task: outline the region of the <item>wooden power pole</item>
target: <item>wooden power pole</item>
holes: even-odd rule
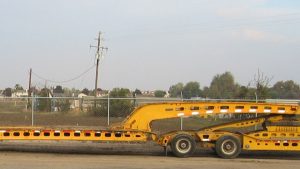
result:
[[[100,45],[102,45],[101,43],[102,41],[101,36],[101,32],[99,32],[98,37],[96,40],[97,40],[97,46],[92,46],[92,45],[89,47],[95,47],[97,49],[96,52],[96,70],[95,85],[95,98],[97,97],[98,93],[97,91],[98,87],[99,66],[99,62],[102,57],[103,53],[104,50],[108,50],[109,49]],[[96,101],[95,99],[94,107],[96,108]]]
[[[31,97],[31,86],[32,72],[32,68],[30,68],[29,79],[28,93],[28,97]]]

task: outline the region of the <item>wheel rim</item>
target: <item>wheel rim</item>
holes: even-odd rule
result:
[[[179,139],[176,143],[176,148],[178,151],[179,152],[183,154],[188,153],[191,149],[191,144],[190,140],[182,138],[183,139]]]
[[[230,155],[234,154],[237,150],[237,145],[234,141],[230,140],[226,140],[222,143],[221,148],[224,154]]]

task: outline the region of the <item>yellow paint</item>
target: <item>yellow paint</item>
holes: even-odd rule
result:
[[[115,129],[119,128],[126,129],[134,129],[144,131],[151,132],[151,128],[149,124],[154,120],[164,119],[171,118],[179,117],[182,115],[186,117],[195,116],[206,117],[210,114],[227,114],[231,113],[236,114],[250,113],[265,114],[283,114],[287,115],[292,114],[300,114],[300,112],[297,105],[277,104],[263,103],[241,102],[181,102],[176,103],[164,103],[150,104],[139,107],[127,117],[125,121],[121,124],[123,125],[115,127]],[[265,110],[268,110],[272,113],[265,113]],[[193,115],[193,112],[199,113],[197,115]],[[221,113],[226,111],[226,113]]]

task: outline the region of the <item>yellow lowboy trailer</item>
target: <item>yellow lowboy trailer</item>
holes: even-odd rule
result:
[[[214,149],[219,156],[225,158],[234,158],[238,156],[242,150],[255,150],[296,151],[300,151],[300,127],[297,116],[300,114],[299,105],[295,104],[255,103],[251,102],[180,102],[176,103],[162,103],[150,104],[139,107],[132,112],[119,126],[115,126],[105,130],[85,130],[37,127],[0,127],[0,140],[56,140],[93,141],[138,142],[155,141],[166,149],[170,146],[173,154],[179,157],[187,157],[193,154],[197,146],[205,147]],[[156,120],[180,117],[198,116],[206,118],[210,115],[217,115],[219,114],[258,114],[257,118],[243,120],[212,126],[198,130],[192,131],[176,131],[160,135],[152,132],[150,123]],[[232,131],[261,124],[262,128],[245,133]]]

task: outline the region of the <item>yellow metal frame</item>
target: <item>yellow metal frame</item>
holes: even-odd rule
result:
[[[300,149],[300,127],[298,126],[269,126],[268,125],[267,130],[250,133],[246,135],[244,135],[243,140],[243,149],[248,150],[282,150],[295,151],[299,151]]]
[[[41,129],[35,128],[37,129],[23,128],[14,128],[12,129],[0,130],[0,140],[63,140],[86,141],[105,141],[136,142],[144,142],[152,138],[150,133],[141,132],[137,131],[121,131],[99,130],[69,130]]]
[[[248,113],[257,114],[266,114],[264,115],[273,114],[279,114],[289,115],[300,114],[298,107],[298,105],[290,104],[291,105],[285,104],[258,103],[246,102],[185,102],[181,102],[177,103],[164,103],[150,104],[142,106],[138,108],[129,116],[123,122],[121,126],[114,127],[114,129],[122,128],[123,129],[135,129],[137,130],[151,132],[151,122],[155,120],[171,118],[180,117],[185,116],[183,117],[195,116],[206,117],[212,114],[227,114],[231,113],[236,114],[250,114]]]

